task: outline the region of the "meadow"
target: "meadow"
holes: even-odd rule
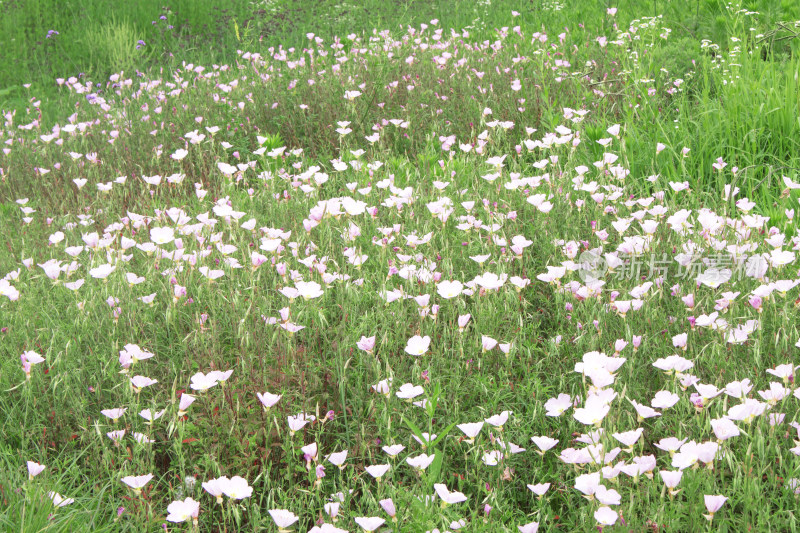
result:
[[[7,59],[0,68],[0,415],[0,530],[10,531],[518,532],[797,531],[800,490],[800,314],[797,218],[800,204],[800,7],[793,2],[648,1],[305,2],[130,2],[109,10],[103,1],[32,0],[0,3],[0,44]]]

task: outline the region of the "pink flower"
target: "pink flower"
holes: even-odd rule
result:
[[[683,470],[671,471],[662,470],[659,473],[665,485],[668,489],[671,496],[676,494],[681,491],[676,491],[675,489],[680,482],[682,478]]]
[[[604,526],[610,526],[616,523],[617,519],[619,518],[618,514],[609,507],[605,506],[601,506],[594,514],[594,519],[600,524]]]
[[[710,521],[713,519],[714,515],[722,506],[726,502],[728,498],[724,496],[720,495],[704,495],[704,499],[705,505],[709,513],[708,515],[704,515],[705,518]]]
[[[355,517],[354,520],[365,532],[371,532],[376,530],[386,522],[383,518],[375,517]]]
[[[27,461],[27,467],[29,475],[29,479],[32,479],[41,473],[45,468],[45,466],[33,461]]]
[[[184,416],[188,408],[196,399],[196,397],[192,395],[187,393],[183,393],[180,398],[178,416]]]
[[[230,479],[224,478],[224,480],[221,484],[222,492],[231,499],[239,500],[252,496],[253,489],[243,477],[235,476]]]
[[[431,339],[428,335],[423,337],[416,335],[408,340],[405,348],[405,352],[411,355],[418,356],[424,355],[428,350],[430,345]]]
[[[498,345],[498,341],[488,336],[482,335],[481,339],[482,349],[483,352],[489,351]]]
[[[299,517],[290,511],[283,509],[272,509],[268,511],[279,530],[284,531],[286,530],[299,520]]]
[[[122,478],[121,481],[133,489],[135,493],[140,493],[142,488],[154,477],[152,474],[148,474],[140,476],[127,476]]]
[[[380,500],[379,504],[390,517],[394,518],[396,514],[396,508],[394,502],[389,498]]]
[[[178,500],[172,502],[167,508],[168,515],[166,518],[167,521],[175,523],[181,523],[191,519],[196,523],[199,513],[199,503],[190,497],[188,497],[182,501]]]
[[[262,404],[265,412],[267,411],[273,406],[281,399],[282,395],[275,395],[268,392],[262,393],[256,393],[259,400]]]
[[[468,499],[463,493],[455,491],[450,492],[444,484],[437,483],[433,485],[436,492],[445,504],[452,504],[464,502]]]

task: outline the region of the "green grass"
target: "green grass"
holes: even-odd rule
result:
[[[765,278],[740,277],[729,247],[752,246],[748,254],[797,249],[798,194],[782,180],[799,181],[800,106],[797,5],[763,1],[742,6],[762,14],[745,14],[718,2],[411,2],[225,3],[173,2],[161,22],[161,3],[139,2],[114,8],[88,1],[0,4],[8,61],[0,68],[3,152],[0,163],[0,343],[0,523],[5,531],[147,531],[162,528],[171,502],[191,497],[200,502],[199,531],[276,531],[270,510],[287,509],[299,515],[298,532],[332,519],[325,505],[342,492],[338,527],[355,532],[357,516],[390,517],[378,502],[393,499],[400,531],[452,530],[454,520],[467,520],[466,531],[518,531],[516,526],[537,521],[545,531],[596,531],[598,500],[587,501],[575,487],[578,476],[601,470],[598,464],[575,466],[561,460],[595,428],[578,420],[572,407],[559,417],[546,416],[545,401],[565,392],[581,407],[599,389],[618,394],[600,425],[605,452],[623,446],[612,434],[642,428],[644,436],[611,464],[654,456],[655,469],[602,482],[621,495],[616,524],[602,530],[795,531],[797,497],[790,484],[799,477],[796,384],[764,372],[797,359],[797,285],[756,300],[771,282],[798,279],[795,263],[772,259]],[[725,393],[696,408],[695,389],[655,369],[653,363],[676,352],[690,360],[699,382],[719,386],[747,378],[755,385],[748,398],[762,402],[771,382],[785,383],[789,394],[753,420],[735,422],[742,435],[723,441],[711,428],[740,401]],[[688,467],[673,497],[657,472],[677,468],[654,444],[668,436],[721,444],[711,466]],[[631,262],[604,275],[601,291],[572,267],[582,252],[599,247]],[[200,485],[222,475],[244,477],[253,495],[219,505]],[[234,371],[179,414],[179,399],[197,372]],[[575,364],[593,350],[627,358],[612,378],[600,371],[575,372]],[[629,400],[648,405],[660,389],[677,393],[681,400],[655,418],[639,419]],[[696,282],[704,258],[734,269],[734,277],[719,287]],[[455,426],[512,411],[503,428],[484,427],[473,443]],[[726,290],[741,293],[712,327],[691,324],[714,312]],[[122,373],[120,355],[130,343],[155,354]],[[323,294],[310,299],[286,296],[301,281],[319,282]],[[715,494],[729,498],[709,525],[702,496]],[[443,506],[434,484],[465,493],[466,502]],[[417,358],[404,350],[414,335],[431,337],[428,352]],[[750,320],[760,321],[743,343],[728,342],[727,335]],[[422,386],[418,407],[395,394],[406,383]],[[486,273],[509,276],[499,291],[475,286]],[[304,411],[317,419],[293,434],[286,419]],[[444,280],[458,280],[469,290],[451,299],[440,293]],[[19,357],[30,350],[45,358],[26,377]],[[141,494],[129,489],[122,477],[153,474]],[[177,237],[148,250],[155,229],[168,227]],[[434,456],[426,470],[417,473],[405,461],[422,453]],[[545,435],[560,442],[540,456],[530,437]],[[723,197],[726,184],[754,202],[753,208]],[[137,393],[128,380],[137,374],[158,380]],[[265,391],[283,396],[267,411],[255,396]],[[349,453],[341,470],[324,458],[343,449]],[[53,490],[75,502],[56,509],[47,494]],[[28,480],[26,460],[47,465],[42,474]],[[64,267],[53,282],[42,266],[51,259]],[[687,274],[675,254],[698,252]],[[568,270],[552,283],[540,275],[563,264]],[[116,423],[100,413],[119,406],[128,410]],[[143,409],[166,412],[151,424],[137,414]],[[692,225],[685,234],[675,230],[684,208]],[[394,459],[380,449],[388,443],[407,447]],[[424,432],[439,435],[427,448],[413,440]],[[552,483],[540,500],[526,484]],[[439,219],[433,214],[444,197],[453,211]],[[366,467],[392,465],[379,482]],[[318,458],[304,458],[302,447],[317,442]],[[643,307],[623,313],[620,302],[638,299]],[[483,350],[484,336],[511,346]],[[374,351],[358,349],[360,338],[373,336]],[[95,277],[102,264],[117,267],[106,279]],[[680,333],[688,333],[687,350],[672,344]],[[371,386],[392,379],[387,397]],[[772,426],[766,415],[785,413],[783,424]],[[364,202],[335,208],[342,197]],[[119,445],[106,434],[126,430]],[[630,258],[626,246],[646,247]],[[528,449],[513,454],[505,441]],[[291,334],[280,323],[305,327]],[[206,267],[223,274],[211,282]],[[168,529],[192,530],[191,521]],[[472,315],[463,332],[457,321]],[[155,442],[136,442],[138,432]]]

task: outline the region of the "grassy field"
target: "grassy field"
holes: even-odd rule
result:
[[[0,528],[4,531],[477,531],[796,531],[800,487],[800,392],[795,383],[800,343],[796,216],[800,206],[800,10],[794,2],[641,1],[315,2],[131,2],[111,9],[101,1],[0,2],[0,44],[7,58],[0,68],[0,139],[0,348]]]

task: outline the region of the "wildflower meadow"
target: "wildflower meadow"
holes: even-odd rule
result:
[[[649,0],[498,0],[410,2],[241,2],[105,3],[34,1],[0,3],[4,64],[0,71],[0,530],[11,532],[456,532],[800,531],[800,261],[800,6],[791,1]]]

